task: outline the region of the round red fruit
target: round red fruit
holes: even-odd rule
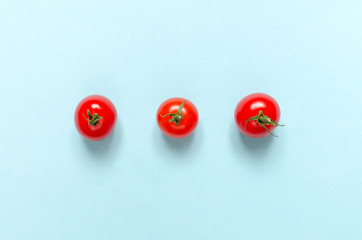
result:
[[[276,136],[272,133],[276,126],[283,126],[278,123],[280,118],[280,109],[278,104],[275,99],[268,95],[263,93],[256,93],[248,95],[244,98],[237,104],[234,115],[236,124],[240,131],[247,136],[254,138],[259,138],[264,137],[270,134]]]
[[[93,141],[97,141],[102,140],[106,138],[110,135],[114,128],[116,123],[117,118],[117,114],[116,109],[112,102],[107,98],[103,96],[99,95],[92,95],[85,98],[80,102],[76,108],[74,118],[75,124],[78,131],[83,137],[89,140]]]
[[[199,118],[197,109],[194,104],[190,101],[186,99],[182,98],[170,98],[163,102],[159,107],[157,113],[156,118],[158,125],[163,133],[169,137],[178,138],[183,138],[189,136],[195,129],[198,123],[198,118]]]

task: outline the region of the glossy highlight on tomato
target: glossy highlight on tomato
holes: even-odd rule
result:
[[[108,137],[112,132],[115,126],[117,118],[117,112],[115,107],[111,101],[107,98],[103,96],[99,95],[92,95],[85,98],[78,104],[76,108],[74,117],[75,125],[79,133],[86,139],[93,141],[99,141],[104,139]]]
[[[186,99],[177,97],[168,99],[162,103],[159,107],[156,115],[156,119],[159,127],[164,134],[170,137],[177,138],[183,138],[189,136],[195,129],[198,123],[199,116],[197,109],[193,103]]]
[[[276,126],[283,126],[278,123],[280,119],[280,109],[278,104],[275,99],[268,95],[263,93],[255,93],[249,95],[244,98],[237,104],[234,115],[235,121],[237,126],[241,132],[247,136],[254,138],[259,138],[264,137],[270,134],[276,136],[272,133]]]

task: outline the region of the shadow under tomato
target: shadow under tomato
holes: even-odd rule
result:
[[[253,159],[259,160],[263,159],[268,158],[268,154],[273,141],[274,137],[270,136],[270,135],[263,138],[253,138],[246,136],[240,132],[238,128],[236,126],[234,122],[230,128],[230,130],[231,144],[236,153],[237,153],[242,156],[246,154],[246,153]]]
[[[85,146],[86,150],[86,157],[91,160],[96,162],[100,162],[101,163],[114,161],[119,151],[120,133],[120,127],[118,123],[113,131],[110,136],[103,140],[99,141],[90,141],[83,138],[83,145]]]
[[[251,150],[254,149],[264,149],[268,147],[268,145],[270,145],[273,139],[272,135],[271,137],[270,135],[262,138],[252,138],[245,135],[240,132],[239,133],[243,143],[247,148]]]
[[[190,136],[183,138],[178,138],[180,139],[169,137],[162,133],[160,129],[156,126],[155,126],[153,135],[155,147],[159,150],[159,152],[167,158],[172,159],[181,159],[185,161],[189,161],[191,159],[195,158],[200,147],[201,141],[201,130],[199,126],[195,130]]]
[[[168,147],[170,149],[173,151],[180,152],[178,153],[183,153],[189,149],[189,148],[192,143],[194,139],[194,134],[191,134],[190,136],[183,138],[178,139],[166,136],[165,134],[162,134],[163,139],[165,143]]]

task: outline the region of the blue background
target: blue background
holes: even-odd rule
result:
[[[1,102],[0,191],[0,239],[68,239],[186,240],[202,239],[361,239],[362,215],[361,107],[362,95],[362,0],[249,1],[205,1],[133,0],[125,1],[47,0],[23,1],[0,1],[0,98]],[[240,99],[253,92],[266,92],[278,100],[282,112],[281,123],[287,124],[276,131],[280,138],[251,139],[241,136],[233,121],[234,108]],[[74,127],[73,116],[75,107],[83,97],[94,93],[108,96],[117,107],[119,118],[115,132],[107,140],[95,143],[83,140]],[[190,138],[179,140],[169,139],[160,132],[155,121],[156,110],[162,101],[173,96],[186,97],[197,106],[200,116],[199,126]]]

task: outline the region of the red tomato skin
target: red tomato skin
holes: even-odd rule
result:
[[[170,137],[175,138],[184,138],[190,135],[194,131],[197,126],[199,117],[197,108],[195,106],[192,102],[188,100],[183,98],[176,97],[168,99],[162,103],[159,107],[156,115],[156,119],[159,127],[164,134]],[[176,113],[179,107],[184,100],[185,102],[184,106],[181,112],[184,116],[184,117],[177,126],[174,122],[169,123],[170,116],[161,117],[169,113]]]
[[[75,125],[79,133],[86,139],[93,141],[99,141],[104,139],[108,137],[112,132],[115,126],[117,118],[117,112],[115,107],[111,101],[107,98],[103,96],[99,95],[91,95],[81,100],[76,108],[74,117]],[[88,118],[87,113],[88,108],[92,114],[95,113],[102,117],[99,122],[96,126],[91,126],[85,118]]]
[[[259,111],[262,110],[264,115],[269,117],[276,122],[279,122],[280,118],[280,109],[278,104],[275,99],[268,95],[263,93],[254,93],[249,95],[244,98],[237,104],[234,115],[236,124],[240,131],[247,136],[254,138],[261,138],[270,134],[267,131],[255,121],[249,121],[245,128],[245,124],[248,119],[259,114]],[[264,125],[272,132],[275,127],[270,125]]]

